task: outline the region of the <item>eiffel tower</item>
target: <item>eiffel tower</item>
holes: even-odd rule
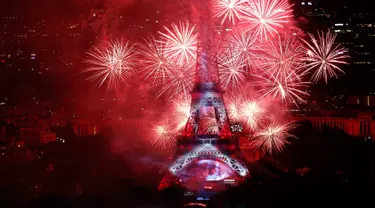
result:
[[[221,166],[231,173],[225,180],[221,180],[219,175],[215,180],[215,184],[222,184],[226,181],[230,181],[235,184],[241,183],[248,178],[250,174],[247,168],[241,164],[242,157],[239,150],[239,146],[235,136],[232,132],[223,99],[223,92],[220,87],[216,59],[216,52],[212,42],[215,42],[216,27],[211,23],[210,6],[209,0],[201,0],[197,7],[199,7],[199,22],[198,29],[199,35],[195,83],[191,95],[192,99],[191,104],[190,116],[186,124],[183,134],[177,138],[177,149],[174,162],[170,166],[168,171],[159,186],[159,190],[165,189],[174,185],[179,185],[191,192],[192,183],[206,184],[204,181],[192,182],[191,178],[201,176],[203,171],[193,172],[188,170],[190,167],[202,162],[211,161],[211,166]],[[206,121],[210,118],[215,121],[213,125]],[[185,179],[188,174],[190,179]],[[210,184],[214,183],[210,180]],[[225,187],[228,187],[226,183]]]

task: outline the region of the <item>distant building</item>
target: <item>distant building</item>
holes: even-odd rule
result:
[[[38,145],[56,141],[56,134],[51,132],[50,127],[49,125],[45,124],[40,124],[35,120],[21,120],[17,122],[17,126],[19,129],[20,135],[19,140],[24,142],[29,145]]]
[[[78,136],[93,136],[98,134],[104,130],[102,129],[108,129],[114,132],[141,132],[148,128],[143,120],[139,119],[132,119],[114,118],[105,120],[103,119],[77,118],[76,118],[71,121],[73,128],[74,133]]]
[[[54,113],[51,117],[53,127],[54,126],[59,127],[63,127],[67,125],[69,120],[67,113],[66,113],[63,111],[59,112]]]
[[[100,121],[95,119],[81,118],[76,118],[71,121],[71,122],[73,126],[73,132],[78,136],[92,136],[96,135],[100,133],[101,126],[101,122]]]
[[[348,96],[348,104],[353,105],[359,105],[360,104],[360,100],[359,96]]]
[[[348,19],[344,20],[335,20],[332,26],[332,30],[338,35],[338,39],[339,43],[348,48],[351,53],[352,63],[356,69],[362,72],[373,71],[375,72],[375,60],[374,62],[375,55],[374,44],[375,36],[375,14],[356,12],[352,12],[348,17]]]
[[[27,111],[24,107],[18,106],[14,106],[2,105],[0,109],[1,111],[1,115],[4,116],[23,116]]]
[[[40,143],[44,144],[52,142],[55,142],[56,140],[56,134],[51,132],[40,132],[39,135]]]
[[[370,13],[354,12],[351,17],[351,21],[353,25],[354,38],[353,39],[353,46],[351,56],[352,54],[352,62],[356,67],[359,70],[363,72],[375,73],[375,18],[375,14]]]
[[[337,34],[337,40],[336,42],[349,49],[351,58],[349,60],[351,65],[345,70],[346,74],[344,78],[346,80],[345,88],[350,89],[354,93],[358,95],[364,94],[368,94],[375,91],[375,86],[372,84],[375,77],[375,12],[369,12],[370,9],[367,4],[353,3],[353,5],[338,5],[335,14],[331,17],[332,22],[331,31]]]
[[[297,0],[294,6],[294,11],[298,22],[301,23],[300,27],[305,31],[312,32],[314,32],[318,29],[322,29],[330,26],[330,14],[327,14],[325,10],[319,6],[319,1],[317,0]]]
[[[349,135],[357,137],[363,137],[368,138],[375,139],[375,119],[373,119],[373,113],[361,113],[356,117],[349,118],[337,117],[338,118],[332,117],[295,117],[290,119],[295,121],[302,120],[307,120],[311,122],[313,127],[314,128],[319,131],[322,131],[325,126],[331,129],[335,129],[343,131]]]
[[[357,105],[371,107],[375,107],[375,94],[370,94],[372,95],[356,96],[348,96],[348,104],[353,105]]]
[[[145,121],[141,119],[124,119],[119,118],[115,119],[109,120],[104,123],[104,126],[110,127],[112,129],[116,131],[143,131],[150,127],[151,126],[146,126]]]

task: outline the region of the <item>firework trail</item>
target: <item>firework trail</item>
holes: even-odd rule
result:
[[[328,82],[328,78],[337,77],[336,71],[338,72],[345,73],[336,65],[341,64],[349,64],[345,60],[349,58],[347,54],[348,50],[337,45],[334,44],[337,34],[332,34],[329,30],[327,33],[322,32],[318,34],[318,38],[316,38],[311,34],[309,34],[312,44],[302,39],[306,46],[306,53],[307,55],[304,60],[308,63],[307,66],[307,71],[315,70],[312,76],[311,80],[317,83],[320,79],[324,79],[327,84]]]
[[[187,21],[187,23],[172,24],[171,29],[167,27],[163,27],[166,31],[165,33],[159,32],[163,38],[162,42],[166,45],[167,54],[170,59],[177,65],[182,66],[188,64],[196,59],[197,45],[197,39],[198,35],[195,31],[195,25],[190,25]]]
[[[145,40],[145,44],[142,44],[140,48],[140,53],[143,59],[141,61],[144,70],[146,74],[146,79],[152,78],[154,84],[165,84],[168,76],[170,75],[172,66],[171,61],[168,56],[165,45],[159,41],[157,41],[154,37],[150,37]]]
[[[134,45],[132,45],[128,42],[124,43],[121,39],[121,41],[108,42],[99,47],[95,47],[87,53],[90,58],[84,62],[91,66],[82,72],[89,72],[93,74],[86,79],[95,83],[100,87],[106,82],[107,89],[115,89],[125,82],[136,72],[137,60],[137,54],[134,49]]]
[[[234,26],[235,25],[237,20],[243,20],[242,16],[247,13],[246,12],[248,6],[247,2],[249,1],[247,0],[212,0],[213,4],[213,10],[214,16],[220,19],[221,19],[221,24],[223,24],[227,21],[231,22]]]
[[[291,6],[287,0],[249,0],[249,8],[244,18],[244,22],[247,26],[247,30],[253,31],[260,40],[265,40],[269,39],[269,36],[274,36],[272,35],[277,34],[279,29],[284,27],[283,25],[289,22],[289,19],[293,16],[291,15],[292,11]]]
[[[293,123],[279,124],[277,122],[273,121],[271,123],[267,124],[265,128],[261,130],[254,135],[254,139],[251,142],[253,146],[271,154],[274,152],[281,152],[285,145],[289,143],[288,138],[296,138],[296,137],[288,133],[288,132],[294,128],[295,128],[295,124]]]

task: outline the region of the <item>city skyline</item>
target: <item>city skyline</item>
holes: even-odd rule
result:
[[[70,208],[66,203],[87,207],[106,207],[110,206],[137,207],[150,204],[171,207],[213,203],[262,207],[274,207],[276,201],[287,206],[314,205],[326,200],[309,195],[309,191],[342,193],[339,199],[330,195],[330,200],[336,204],[357,201],[352,193],[363,191],[362,200],[372,194],[374,181],[375,101],[375,87],[372,83],[375,77],[375,11],[368,0],[327,1],[323,0],[153,0],[76,0],[58,1],[36,0],[5,1],[0,9],[0,137],[0,169],[0,191],[5,190],[0,199],[24,207],[55,206],[54,202]],[[292,195],[299,199],[289,200]]]

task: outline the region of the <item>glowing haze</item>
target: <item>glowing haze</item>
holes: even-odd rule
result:
[[[209,28],[215,31],[218,36],[213,45],[217,48],[217,54],[211,54],[217,65],[217,71],[221,87],[226,91],[225,98],[230,121],[240,123],[244,130],[243,135],[249,138],[249,144],[270,153],[281,151],[284,146],[289,143],[288,139],[293,137],[289,132],[295,125],[283,120],[283,110],[288,104],[296,105],[303,103],[309,95],[306,91],[310,84],[309,80],[316,82],[322,79],[327,83],[329,78],[338,76],[337,72],[343,72],[340,66],[347,63],[347,49],[335,44],[335,34],[322,32],[317,35],[309,34],[310,40],[303,40],[294,29],[292,5],[286,0],[210,0],[212,12],[211,22],[216,28]],[[136,72],[152,84],[155,91],[154,98],[163,99],[168,103],[165,108],[169,110],[161,116],[159,111],[160,124],[155,126],[152,130],[154,135],[150,141],[158,150],[169,150],[174,147],[175,137],[183,128],[190,114],[190,94],[194,84],[199,40],[199,35],[197,30],[199,22],[191,20],[194,16],[196,5],[184,8],[186,13],[191,15],[182,16],[180,21],[165,25],[158,32],[159,37],[145,37],[143,42],[137,43],[135,47],[128,42],[115,42],[93,49],[89,52],[88,67],[85,71],[93,72],[88,79],[95,82],[100,86],[106,84],[109,89],[115,89]],[[208,129],[214,130],[215,120],[208,116],[206,120]],[[191,1],[191,4],[196,4],[200,1]]]

